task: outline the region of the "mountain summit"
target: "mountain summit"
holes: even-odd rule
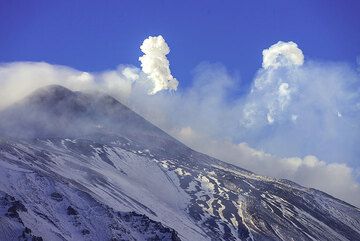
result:
[[[197,240],[360,240],[360,209],[317,190],[306,188],[286,180],[279,180],[258,175],[194,151],[170,136],[110,96],[99,94],[88,94],[72,91],[61,86],[47,86],[36,91],[21,101],[0,112],[0,240]]]

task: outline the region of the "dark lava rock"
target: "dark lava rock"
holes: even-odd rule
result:
[[[52,194],[51,192],[51,198],[54,200],[59,202],[63,200],[63,198],[62,194],[61,194],[57,192],[53,192]]]
[[[30,228],[26,227],[25,228],[22,233],[21,237],[25,239],[26,238],[30,236],[31,236],[31,234],[32,230]]]
[[[126,213],[118,213],[121,219],[126,222],[130,224],[133,228],[137,230],[141,233],[145,233],[150,232],[153,236],[148,237],[147,241],[158,241],[162,240],[177,241],[181,241],[176,231],[168,227],[164,226],[163,225],[162,223],[154,221],[148,218],[146,215],[137,213],[133,211]]]
[[[20,240],[37,241],[43,241],[43,238],[38,236],[31,235],[32,231],[30,228],[26,227],[25,228],[23,231],[21,237],[24,238]]]
[[[13,203],[12,201],[12,205],[8,210],[8,212],[14,212],[19,211],[26,212],[27,210],[25,206],[19,201],[14,201]]]
[[[67,210],[67,214],[70,215],[78,215],[78,213],[73,207],[69,206],[68,206]]]
[[[43,241],[43,238],[41,237],[33,236],[32,239],[32,241]]]
[[[6,216],[13,218],[19,218],[19,216],[18,212],[26,212],[27,210],[23,204],[19,201],[13,201],[12,203],[11,201],[11,206],[9,207],[7,211]]]

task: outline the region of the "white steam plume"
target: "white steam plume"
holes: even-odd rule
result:
[[[160,91],[168,89],[171,90],[176,90],[178,85],[178,81],[172,76],[169,66],[169,61],[166,56],[170,51],[168,46],[163,37],[161,35],[154,37],[151,36],[144,40],[140,48],[144,55],[138,58],[141,63],[142,71],[147,74],[148,78],[152,81],[153,87],[149,94],[155,94]]]
[[[279,41],[279,42],[271,46],[270,48],[263,50],[262,55],[263,53],[263,61],[262,65],[264,69],[275,68],[277,68],[283,66],[299,66],[303,64],[304,60],[304,56],[302,52],[298,47],[296,43],[289,41],[291,42],[285,42]]]

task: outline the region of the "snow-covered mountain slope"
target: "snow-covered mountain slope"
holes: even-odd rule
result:
[[[305,188],[289,181],[263,177],[215,159],[192,150],[176,140],[109,96],[91,95],[71,91],[59,86],[51,86],[39,90],[21,102],[0,113],[0,240],[41,240],[130,240],[312,240],[360,240],[360,209],[317,190]]]

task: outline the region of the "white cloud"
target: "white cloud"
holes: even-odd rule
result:
[[[178,85],[178,81],[172,76],[169,66],[169,61],[166,56],[170,51],[168,46],[163,37],[161,35],[153,37],[151,36],[144,40],[140,48],[144,55],[138,58],[141,63],[142,71],[147,74],[148,78],[152,81],[153,87],[149,92],[149,94],[155,94],[160,91],[168,89],[171,90],[176,90]]]
[[[107,71],[97,74],[97,78],[98,82],[97,84],[99,89],[106,92],[124,102],[125,102],[130,95],[132,91],[133,87],[135,81],[139,79],[138,69],[133,67],[123,66],[119,66],[117,70],[111,71]]]
[[[302,52],[298,47],[296,43],[289,41],[291,42],[285,42],[279,41],[279,42],[271,46],[270,48],[263,50],[263,61],[262,65],[264,69],[275,68],[281,67],[284,66],[299,66],[303,64],[304,60],[304,56]]]
[[[135,81],[139,79],[140,77],[139,72],[137,68],[129,67],[125,67],[122,71],[122,73],[126,79],[128,79],[132,81]]]
[[[85,90],[91,88],[94,82],[94,78],[91,74],[63,66],[52,65],[41,62],[17,62],[0,65],[0,109],[17,101],[36,89],[42,86],[52,84],[61,84],[72,88],[73,89]]]
[[[122,101],[126,101],[135,85],[135,81],[140,79],[140,70],[134,67],[121,65],[115,70],[108,71],[97,73],[93,73],[83,72],[69,67],[49,64],[42,62],[14,62],[0,65],[0,110],[24,97],[36,89],[43,86],[53,84],[59,84],[64,86],[73,90],[86,91],[102,91],[114,96]],[[140,80],[138,84],[142,85]]]

